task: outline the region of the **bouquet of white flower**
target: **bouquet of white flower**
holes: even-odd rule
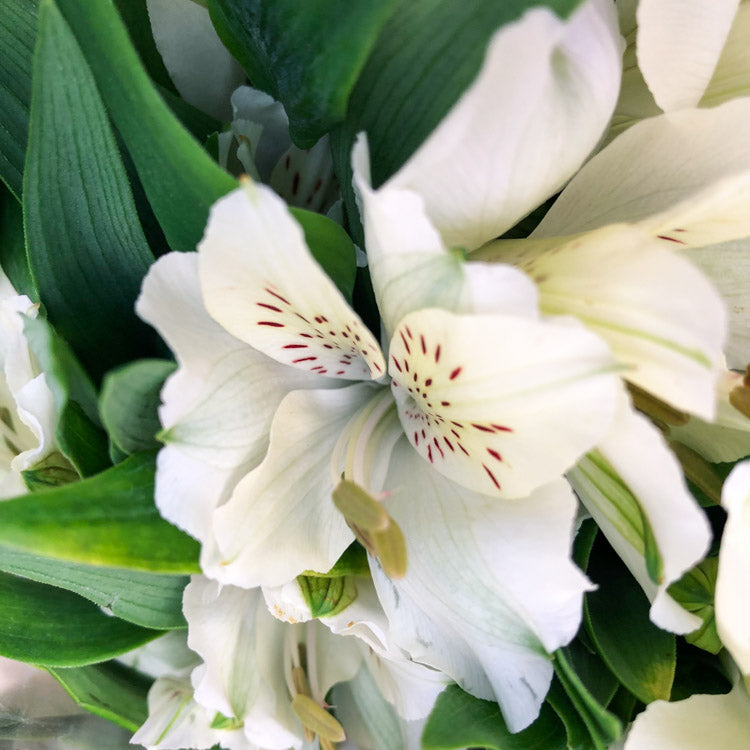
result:
[[[750,462],[750,310],[750,3],[736,0],[479,0],[473,4],[434,0],[0,0],[0,463],[0,738],[13,748],[126,747],[128,741],[151,750],[460,750],[708,750],[750,747]],[[53,677],[79,706],[66,706]]]

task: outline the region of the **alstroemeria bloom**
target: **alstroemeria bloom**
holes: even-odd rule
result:
[[[0,270],[0,432],[2,436],[0,443],[0,500],[28,492],[21,473],[35,467],[58,450],[55,434],[57,412],[52,394],[24,335],[24,317],[36,318],[38,307],[26,295],[18,295],[5,275]]]
[[[441,286],[445,309],[436,309],[440,295],[433,295],[431,307],[404,314],[391,338],[388,367],[377,341],[310,255],[299,226],[271,189],[249,183],[215,204],[198,255],[172,254],[158,261],[146,277],[138,312],[157,327],[175,352],[181,367],[164,388],[161,414],[167,446],[159,453],[156,500],[163,515],[203,540],[202,567],[210,577],[245,587],[282,585],[306,570],[328,571],[355,537],[330,498],[342,475],[376,493],[385,485],[392,494],[385,506],[404,529],[410,559],[405,584],[416,598],[428,585],[443,612],[414,614],[429,621],[457,652],[451,663],[443,663],[447,650],[436,641],[418,660],[440,668],[477,695],[499,698],[510,724],[518,729],[534,719],[552,674],[547,654],[569,640],[577,630],[585,579],[568,558],[576,502],[558,476],[605,434],[616,406],[618,383],[606,345],[571,320],[538,320],[534,287],[522,273],[503,266],[446,267]],[[423,295],[429,280],[417,275],[394,304]],[[405,627],[414,632],[427,625],[413,622]]]

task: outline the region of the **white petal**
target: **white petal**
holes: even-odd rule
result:
[[[589,583],[569,558],[576,501],[562,480],[542,487],[531,496],[515,501],[499,501],[468,491],[430,469],[404,442],[394,452],[389,483],[391,495],[385,503],[405,534],[408,554],[407,576],[391,582],[374,562],[371,566],[376,587],[391,624],[393,639],[415,659],[443,671],[475,696],[499,701],[509,727],[516,732],[535,719],[553,673],[548,654],[570,641],[580,624],[582,596]]]
[[[622,48],[614,9],[610,2],[585,1],[566,23],[546,9],[530,9],[519,21],[506,25],[492,37],[480,74],[436,129],[388,184],[412,190],[424,197],[428,214],[447,244],[474,248],[501,234],[563,185],[595,146],[608,122],[617,98],[621,69],[620,59]]]
[[[260,589],[249,591],[219,584],[200,576],[194,576],[184,593],[183,608],[189,625],[188,644],[205,662],[193,672],[192,680],[195,687],[195,698],[201,705],[228,716],[244,720],[246,733],[253,731],[253,740],[269,750],[278,750],[301,745],[301,728],[290,707],[291,699],[284,680],[284,639],[286,630],[291,627],[277,621],[268,613]],[[274,670],[269,674],[269,661]]]
[[[191,104],[220,120],[229,120],[231,115],[230,96],[233,90],[243,82],[245,75],[242,69],[222,44],[213,27],[207,10],[191,0],[146,0],[155,42],[170,75],[182,97]]]
[[[743,673],[750,674],[750,550],[748,543],[750,536],[750,462],[745,461],[734,468],[724,484],[722,494],[722,504],[729,515],[724,529],[719,556],[719,570],[716,584],[715,603],[717,629],[722,642],[727,648]],[[746,709],[750,714],[750,706]]]
[[[384,361],[378,343],[309,253],[301,228],[288,211],[285,204],[271,189],[247,180],[242,187],[221,199],[212,207],[205,235],[199,246],[201,283],[206,307],[213,318],[232,334],[280,362],[331,377],[354,379],[378,378],[384,374]]]
[[[669,426],[669,437],[688,446],[700,454],[710,462],[732,462],[750,455],[750,419],[734,407],[729,400],[730,391],[736,387],[743,387],[743,375],[726,370],[719,381],[716,414],[715,420],[711,423],[692,417],[685,425]]]
[[[638,716],[625,742],[625,750],[709,750],[745,748],[750,734],[750,700],[742,685],[738,684],[728,695],[694,695],[687,699],[672,703],[657,701],[647,706],[645,712]]]
[[[282,156],[272,172],[269,182],[270,186],[290,205],[313,211],[320,212],[327,204],[331,188],[335,182],[331,152],[328,137],[324,136],[312,148],[303,150],[293,146]]]
[[[280,405],[271,428],[270,447],[265,460],[238,484],[229,502],[215,512],[215,530],[221,556],[209,573],[220,580],[245,587],[282,585],[305,570],[328,571],[354,538],[343,517],[335,507],[331,495],[341,476],[341,467],[331,465],[335,446],[357,411],[373,397],[374,391],[366,383],[328,391],[299,391],[290,393]]]
[[[707,519],[686,487],[680,466],[657,429],[647,419],[634,412],[623,395],[620,409],[610,432],[599,444],[594,454],[583,459],[568,473],[568,477],[581,500],[652,602],[651,620],[661,628],[678,633],[690,632],[700,625],[700,620],[682,608],[667,593],[668,586],[701,560],[709,549],[711,534]],[[661,560],[661,573],[657,584],[651,579],[646,567],[643,519],[648,522]]]
[[[666,111],[695,106],[700,100],[713,74],[739,4],[739,0],[713,0],[709,4],[698,0],[640,0],[638,7],[637,55],[640,67],[657,104]]]
[[[403,429],[412,445],[435,469],[471,490],[494,496],[521,497],[559,475],[607,432],[619,389],[619,377],[613,371],[613,361],[605,343],[573,321],[555,322],[495,315],[460,316],[434,309],[411,313],[403,319],[391,343],[389,371]]]
[[[750,302],[747,297],[750,287],[750,239],[744,238],[739,240],[696,248],[687,248],[682,251],[712,282],[718,290],[725,302],[729,315],[729,340],[724,348],[729,368],[743,370],[750,360]]]
[[[623,377],[679,409],[712,419],[714,411],[714,389],[723,361],[722,349],[726,338],[727,316],[723,301],[706,277],[686,260],[640,230],[626,225],[613,225],[565,240],[551,250],[519,259],[518,265],[538,282],[540,293],[540,306],[543,312],[552,315],[573,315],[607,341],[618,360],[628,366]],[[524,240],[512,244],[522,247]]]
[[[287,392],[295,388],[326,385],[319,378],[283,366],[230,335],[210,317],[203,306],[198,277],[198,258],[196,253],[172,253],[157,261],[146,276],[136,309],[139,315],[155,327],[175,353],[180,368],[168,379],[162,393],[161,421],[165,429],[162,438],[168,445],[159,454],[156,482],[156,501],[161,513],[168,520],[203,541],[208,537],[213,509],[225,499],[238,479],[257,465],[265,453],[273,413]]]
[[[533,283],[524,275],[511,267],[493,263],[467,262],[458,251],[448,251],[425,211],[424,201],[416,192],[387,186],[374,192],[369,185],[369,160],[366,137],[361,133],[352,153],[355,186],[358,191],[364,228],[369,267],[378,304],[388,335],[392,334],[397,324],[407,313],[429,307],[438,307],[459,313],[504,313],[537,317],[537,294]]]
[[[750,117],[749,99],[735,99],[714,109],[679,111],[642,121],[617,138],[588,162],[570,182],[532,235],[537,238],[570,235],[618,222],[640,223],[643,229],[654,236],[660,236],[674,249],[689,245],[713,244],[750,235],[750,215],[746,209],[750,185],[750,149],[744,136],[745,125]]]

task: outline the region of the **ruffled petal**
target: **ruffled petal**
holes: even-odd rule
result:
[[[226,499],[238,479],[257,465],[265,454],[273,412],[284,397],[291,389],[325,385],[320,378],[279,364],[230,335],[210,317],[203,306],[198,277],[198,258],[196,253],[172,253],[162,258],[150,268],[136,307],[138,314],[156,328],[176,355],[179,368],[168,380],[162,392],[160,419],[164,427],[161,438],[168,445],[159,453],[156,483],[156,501],[161,513],[168,520],[199,539],[206,540],[210,528],[213,509]]]
[[[719,556],[719,567],[715,593],[715,608],[717,629],[720,638],[743,673],[750,674],[750,548],[748,544],[750,537],[750,462],[746,461],[736,466],[725,482],[722,493],[722,505],[729,515],[724,529]],[[744,710],[750,715],[750,704]],[[750,736],[750,727],[746,736]]]
[[[340,479],[342,467],[332,461],[336,446],[356,413],[378,392],[366,383],[328,391],[299,391],[290,393],[280,405],[272,423],[269,450],[263,462],[239,483],[229,501],[216,511],[214,522],[219,554],[217,561],[204,561],[210,568],[210,575],[222,581],[246,587],[282,585],[305,570],[328,571],[355,537],[332,502],[332,492]]]
[[[509,266],[491,263],[467,262],[460,251],[448,251],[426,213],[423,199],[416,192],[387,186],[374,192],[369,185],[369,160],[366,137],[361,133],[352,152],[354,179],[359,196],[370,272],[380,311],[388,334],[392,335],[399,321],[409,312],[430,307],[437,307],[459,313],[505,313],[537,318],[537,294],[534,285],[525,275]]]
[[[376,340],[310,254],[301,228],[289,212],[284,202],[269,188],[245,180],[243,187],[220,199],[212,208],[204,237],[199,246],[201,284],[206,307],[212,317],[233,335],[279,362],[330,377],[358,380],[382,377],[385,370],[384,360]]]
[[[603,341],[571,320],[541,321],[497,315],[461,316],[433,309],[408,314],[401,322],[391,344],[389,371],[403,429],[417,452],[438,471],[471,490],[499,497],[522,497],[562,473],[608,432],[620,385],[611,354]]]
[[[405,578],[390,581],[372,559],[371,566],[376,588],[390,622],[392,637],[412,658],[448,674],[465,689],[479,697],[498,700],[509,727],[516,732],[529,724],[537,715],[553,674],[549,654],[572,639],[580,623],[583,593],[590,585],[569,557],[576,506],[575,498],[563,481],[554,482],[517,501],[498,501],[466,490],[429,468],[403,441],[394,452],[386,507],[401,526],[407,543],[408,563]]]
[[[637,12],[638,27],[637,36],[637,54],[640,68],[657,104],[666,112],[697,105],[711,80],[739,4],[739,0],[715,0],[709,4],[696,0],[639,0]]]
[[[583,3],[566,22],[547,9],[532,8],[519,21],[506,25],[492,37],[479,75],[432,134],[387,185],[412,190],[424,197],[427,213],[448,246],[463,246],[470,250],[498,236],[559,189],[594,148],[611,116],[619,90],[622,45],[613,4],[595,0]]]
[[[688,633],[700,625],[700,619],[683,609],[667,592],[669,586],[704,557],[710,545],[711,531],[705,516],[686,487],[680,466],[659,432],[649,421],[635,412],[623,394],[620,408],[610,432],[593,453],[582,459],[568,474],[569,480],[584,505],[652,602],[650,614],[652,621],[660,627],[678,633]]]

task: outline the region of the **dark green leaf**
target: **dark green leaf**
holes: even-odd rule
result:
[[[92,384],[66,343],[43,318],[24,320],[24,333],[31,349],[45,375],[46,381],[52,393],[58,416],[55,435],[63,455],[82,476],[90,476],[104,469],[109,463],[106,447],[106,438],[99,426],[96,394]]]
[[[727,674],[721,655],[713,655],[678,638],[677,645],[677,667],[670,697],[671,701],[682,700],[696,693],[709,694],[724,694],[730,691],[732,687],[732,680]]]
[[[291,137],[300,148],[310,147],[334,125],[344,119],[349,95],[380,31],[396,4],[396,0],[360,0],[354,3],[343,0],[262,0],[210,0],[209,5],[212,19],[225,43],[246,69],[255,86],[267,92],[283,104],[289,117]]]
[[[581,641],[580,635],[564,649],[565,656],[591,695],[600,705],[605,706],[611,701],[619,686],[618,680],[607,667],[598,655],[594,653]]]
[[[186,627],[186,623],[182,611],[182,593],[189,579],[185,576],[165,575],[113,568],[87,565],[46,558],[30,553],[0,547],[0,570],[22,577],[48,584],[74,592],[93,602],[119,618],[152,629],[173,629]]]
[[[441,693],[427,721],[422,738],[422,750],[452,750],[469,746],[479,746],[493,750],[563,750],[566,746],[565,733],[562,725],[549,706],[543,705],[539,718],[529,727],[521,732],[513,734],[507,728],[498,705],[492,702],[478,699],[461,690],[457,685],[451,685]]]
[[[366,130],[370,147],[373,183],[376,187],[397,171],[439,123],[479,72],[489,38],[499,27],[517,19],[530,7],[544,5],[565,18],[581,0],[482,0],[463,4],[454,0],[411,0],[399,4],[385,25],[352,92],[345,122],[334,133],[332,149],[350,220],[356,226],[358,213],[351,188],[350,153],[356,134]],[[362,239],[355,229],[355,241]]]
[[[153,453],[140,453],[94,477],[58,488],[5,501],[0,504],[0,546],[33,553],[45,557],[73,562],[155,572],[186,574],[199,572],[198,562],[199,546],[196,541],[159,517],[153,498],[155,458]]]
[[[0,0],[0,177],[19,201],[21,196],[31,94],[32,61],[36,32],[37,0]]]
[[[32,278],[27,259],[23,226],[23,218],[21,204],[4,186],[0,184],[0,265],[18,293],[27,295],[34,301],[39,301],[38,293]]]
[[[56,0],[71,28],[91,68],[103,100],[127,146],[154,211],[173,250],[194,250],[203,233],[210,206],[220,197],[236,187],[236,181],[218,166],[175,117],[156,91],[137,55],[126,30],[111,0]]]
[[[604,661],[624,686],[646,704],[658,699],[668,700],[675,671],[675,636],[655,626],[649,619],[649,602],[640,587],[616,554],[600,539],[595,545],[587,575],[598,585],[598,590],[585,595],[585,617],[589,633]]]
[[[165,380],[176,368],[175,363],[167,360],[139,360],[107,374],[104,380],[100,400],[100,411],[103,422],[112,441],[121,452],[128,455],[143,450],[158,448],[158,443],[154,435],[161,429],[157,411],[160,401],[160,391]]]
[[[91,73],[75,40],[52,0],[42,0],[39,11],[39,31],[34,60],[34,78],[28,148],[24,178],[24,214],[30,267],[50,320],[97,378],[105,370],[144,351],[144,342],[150,341],[154,334],[136,318],[133,307],[143,276],[153,259],[143,236],[122,162],[104,109]]]
[[[557,677],[554,677],[546,698],[546,703],[551,707],[564,725],[567,738],[567,750],[595,750],[594,742],[582,718]]]
[[[607,707],[609,711],[615,714],[623,723],[627,724],[632,721],[638,708],[644,705],[631,693],[621,685]]]
[[[83,708],[118,724],[134,733],[148,717],[146,694],[152,682],[139,673],[115,662],[107,662],[82,667],[64,668],[48,667],[47,671],[61,684],[77,704]]]
[[[306,242],[314,258],[323,268],[347,300],[351,303],[356,273],[356,255],[353,243],[344,230],[335,222],[320,214],[297,208],[289,208],[290,212],[303,228]]]
[[[622,724],[614,715],[606,710],[598,700],[593,696],[577,673],[565,649],[560,649],[554,653],[554,663],[555,673],[565,693],[579,715],[589,734],[594,748],[598,750],[605,750],[620,737],[622,730]]]
[[[47,666],[77,666],[106,660],[146,643],[158,635],[159,631],[146,629],[105,614],[94,604],[70,592],[0,572],[0,654],[9,658]]]

